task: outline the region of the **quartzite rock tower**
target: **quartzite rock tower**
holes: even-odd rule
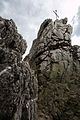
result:
[[[66,18],[59,20],[55,20],[54,22],[50,19],[46,19],[42,24],[38,33],[37,39],[34,40],[33,43],[32,47],[29,54],[25,59],[25,62],[27,58],[28,59],[31,67],[34,70],[38,80],[38,84],[39,88],[38,93],[38,120],[79,120],[80,118],[80,47],[78,46],[72,46],[71,43],[71,37],[72,29],[71,25],[67,24],[67,18]]]

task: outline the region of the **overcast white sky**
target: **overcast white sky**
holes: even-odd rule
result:
[[[28,53],[31,47],[32,41],[36,38],[37,34],[38,31],[41,24],[46,18],[50,18],[54,20],[53,21],[55,20],[55,16],[53,12],[53,10],[57,10],[60,18],[68,17],[68,23],[72,25],[73,26],[72,43],[73,44],[80,45],[80,0],[0,0],[0,16],[5,17],[3,18],[13,19],[17,26],[19,32],[27,42],[28,48],[26,53]]]

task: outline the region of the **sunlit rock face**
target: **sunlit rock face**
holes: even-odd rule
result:
[[[39,88],[38,93],[38,120],[79,120],[80,118],[80,47],[78,46],[72,46],[71,43],[71,37],[72,29],[71,25],[67,24],[67,18],[66,18],[59,20],[55,20],[54,22],[50,19],[46,19],[42,24],[38,33],[37,39],[34,40],[33,43],[32,47],[29,54],[25,59],[25,62],[28,58],[31,68],[34,70],[38,80],[38,84]]]
[[[4,19],[0,17],[0,120],[37,120],[37,107],[36,103],[37,99],[37,80],[34,75],[34,71],[31,70],[29,65],[27,61],[26,64],[23,60],[22,62],[22,56],[25,52],[26,48],[27,47],[26,42],[18,32],[15,23],[11,20]]]

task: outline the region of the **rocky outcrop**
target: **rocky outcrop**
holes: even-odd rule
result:
[[[42,24],[38,33],[37,39],[34,40],[33,43],[32,47],[29,54],[25,59],[25,62],[28,58],[31,68],[34,70],[38,80],[38,84],[39,88],[38,93],[38,120],[79,120],[80,118],[80,47],[78,46],[72,46],[71,43],[71,39],[72,27],[68,24],[67,23],[67,18],[65,18],[63,19],[54,21],[54,22],[50,19],[45,20]]]
[[[15,23],[11,20],[4,19],[0,17],[0,120],[37,120],[37,103],[36,105],[37,97],[37,80],[34,75],[34,71],[31,70],[27,61],[26,64],[23,60],[22,62],[22,55],[23,55],[25,51],[27,46],[26,47],[26,42],[18,32]]]

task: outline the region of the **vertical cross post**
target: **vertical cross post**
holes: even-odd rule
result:
[[[54,12],[56,16],[56,21],[58,17],[59,19],[58,13],[57,15],[57,10],[54,10],[56,11],[52,11]]]

